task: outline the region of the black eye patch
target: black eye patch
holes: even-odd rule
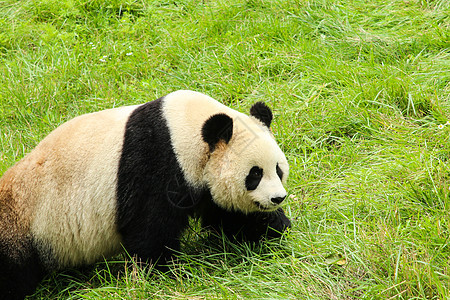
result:
[[[278,176],[280,179],[281,180],[283,176],[283,172],[279,166],[277,162],[276,168],[276,172]]]
[[[262,178],[263,174],[263,169],[260,168],[256,166],[255,166],[253,167],[252,167],[249,173],[246,178],[245,183],[247,190],[255,190],[259,184]]]

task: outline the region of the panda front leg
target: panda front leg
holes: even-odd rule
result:
[[[188,217],[184,214],[172,214],[166,210],[165,212],[155,213],[146,216],[142,215],[137,216],[125,227],[120,230],[122,235],[123,245],[128,254],[139,262],[146,264],[146,263],[154,265],[158,269],[165,270],[167,265],[173,257],[176,252],[180,250],[180,236],[188,224]]]
[[[284,231],[291,227],[291,223],[281,208],[271,212],[256,212],[248,214],[245,214],[241,212],[229,211],[223,209],[211,201],[203,208],[201,213],[202,225],[207,228],[220,232],[223,231],[225,235],[230,238],[247,241],[257,241],[265,237],[268,238],[280,238]]]

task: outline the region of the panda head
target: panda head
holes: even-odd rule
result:
[[[224,113],[215,114],[205,121],[202,128],[202,137],[209,147],[209,157],[204,170],[204,177],[214,201],[220,206],[231,211],[240,211],[246,213],[261,211],[271,211],[276,210],[287,195],[284,187],[288,174],[289,168],[285,156],[277,144],[270,130],[270,124],[272,120],[272,112],[263,102],[257,102],[250,110],[250,117],[243,114],[238,114],[232,117]]]

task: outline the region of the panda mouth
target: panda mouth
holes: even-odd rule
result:
[[[254,201],[254,204],[260,209],[258,210],[265,211],[272,210],[268,207],[267,207],[256,201]]]

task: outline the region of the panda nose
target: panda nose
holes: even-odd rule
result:
[[[284,197],[277,197],[271,198],[271,201],[275,204],[279,204],[284,201],[284,200],[286,196],[282,196]]]

